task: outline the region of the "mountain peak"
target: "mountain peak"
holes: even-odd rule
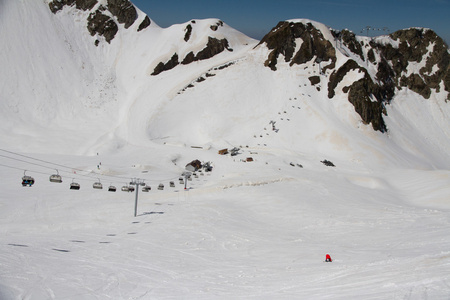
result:
[[[347,82],[345,86],[338,88],[345,93],[365,123],[371,123],[374,129],[383,132],[387,130],[383,117],[386,113],[384,105],[389,103],[396,92],[405,86],[428,99],[434,89],[438,94],[443,87],[447,94],[447,100],[450,100],[450,56],[447,48],[442,39],[429,29],[413,28],[397,31],[388,36],[374,38],[360,37],[347,30],[337,31],[331,29],[320,23],[305,19],[299,19],[279,22],[260,42],[257,46],[264,45],[270,50],[264,65],[275,72],[282,56],[291,67],[306,67],[319,63],[320,73],[328,87],[328,98],[333,98],[340,83]],[[318,78],[310,78],[318,83]],[[355,72],[362,75],[354,76]]]

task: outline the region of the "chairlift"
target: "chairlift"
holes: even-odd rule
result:
[[[59,174],[58,170],[56,170],[57,174],[54,174],[49,177],[50,182],[58,183],[62,183],[62,178]]]
[[[172,181],[170,181],[170,187],[175,187],[175,183]]]
[[[179,183],[182,184],[184,184],[184,180],[181,176],[179,179]]]
[[[109,192],[116,192],[116,187],[112,185],[110,185],[108,189]]]
[[[77,182],[72,182],[70,185],[70,189],[73,190],[79,190],[80,188],[80,184],[76,183]]]
[[[129,186],[127,185],[123,186],[122,185],[121,191],[128,192],[129,190]]]
[[[151,187],[147,185],[146,185],[142,188],[142,192],[149,192],[151,189]]]
[[[93,186],[94,189],[103,189],[103,187],[100,181],[99,179],[99,181],[94,183]]]
[[[130,192],[134,192],[135,191],[135,187],[130,185],[128,188],[129,193]]]
[[[34,178],[25,174],[26,171],[24,171],[24,176],[22,178],[22,185],[23,187],[27,186],[31,187],[34,183],[35,182]]]
[[[164,188],[164,184],[160,183],[158,187],[158,190],[163,190]]]

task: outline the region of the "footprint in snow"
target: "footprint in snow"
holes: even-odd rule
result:
[[[20,244],[9,244],[7,245],[18,247],[30,247],[28,245]]]
[[[52,248],[52,249],[52,250],[60,252],[67,253],[71,251],[69,250],[62,249]]]

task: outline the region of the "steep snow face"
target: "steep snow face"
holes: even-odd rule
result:
[[[141,25],[148,17],[137,9],[136,21],[127,28],[127,24],[119,22],[118,18],[107,10],[109,1],[99,1],[85,10],[70,1],[53,12],[49,8],[50,1],[25,2],[8,0],[4,2],[0,33],[1,39],[10,42],[1,44],[0,61],[8,72],[1,72],[2,124],[2,143],[15,146],[23,150],[44,151],[50,144],[55,152],[83,153],[107,140],[117,147],[134,137],[127,133],[139,131],[137,140],[149,140],[139,132],[145,132],[145,118],[150,118],[152,113],[174,82],[166,83],[162,91],[153,96],[146,91],[157,86],[159,79],[150,76],[157,64],[176,51],[183,53],[196,53],[207,46],[208,36],[228,40],[228,49],[225,54],[237,55],[244,47],[249,48],[253,40],[238,32],[218,20],[191,21],[191,37],[185,42],[187,24],[173,26],[167,29],[162,29],[150,20],[150,25],[142,29]],[[113,39],[108,41],[99,32],[92,35],[89,29],[89,17],[98,11],[108,16],[117,23],[118,30]],[[146,117],[132,117],[129,112],[138,105],[147,108]],[[197,63],[200,68],[208,68],[216,62],[210,61],[204,65]],[[139,130],[133,125],[136,119],[140,119]],[[28,140],[27,145],[21,145],[24,135]],[[219,62],[231,59],[220,55]],[[146,97],[142,103],[138,101],[140,97]],[[25,24],[18,25],[19,20]],[[54,136],[61,137],[55,140]]]
[[[98,131],[107,131],[115,124],[120,105],[118,100],[122,95],[122,90],[118,87],[116,71],[112,64],[118,53],[118,47],[96,47],[90,38],[83,20],[87,13],[69,8],[62,14],[53,15],[46,4],[41,1],[4,1],[2,5],[3,10],[0,33],[1,39],[8,42],[1,45],[0,61],[8,72],[1,72],[2,124],[1,129],[4,143],[17,146],[24,150],[35,148],[38,152],[40,143],[56,146],[56,151],[78,150],[71,148],[84,139],[87,144],[98,136]],[[46,138],[49,132],[54,133],[66,142],[52,141]],[[26,137],[29,143],[23,146],[19,141]],[[112,116],[106,120],[105,115]],[[96,122],[100,118],[102,122]]]

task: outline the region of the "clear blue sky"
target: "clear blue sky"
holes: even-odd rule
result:
[[[256,39],[260,39],[267,33],[280,21],[298,18],[305,18],[320,22],[338,30],[347,28],[362,36],[361,30],[367,26],[374,28],[381,28],[388,27],[391,32],[401,29],[412,27],[424,27],[432,29],[450,45],[450,0],[341,0],[337,1],[331,0],[281,0],[273,1],[261,0],[191,0],[165,0],[161,1],[151,0],[131,0],[134,4],[148,15],[155,23],[164,28],[174,24],[184,23],[194,19],[216,18],[220,19],[232,27]],[[371,37],[379,33],[372,32]]]

